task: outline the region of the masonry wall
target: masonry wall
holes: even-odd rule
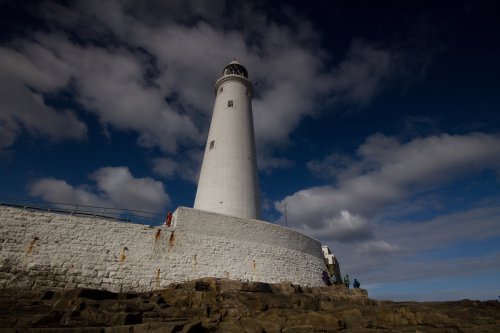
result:
[[[325,268],[320,242],[289,229],[265,222],[231,217],[182,207],[178,208],[174,214],[172,227],[152,227],[100,218],[75,216],[0,206],[0,288],[65,288],[82,287],[104,289],[112,291],[135,292],[154,290],[175,282],[182,282],[203,277],[215,277],[273,283],[287,281],[300,285],[317,286],[322,285],[321,272]]]

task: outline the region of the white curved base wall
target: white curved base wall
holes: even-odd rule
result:
[[[139,292],[159,289],[175,282],[182,282],[204,277],[214,277],[273,283],[286,281],[306,286],[322,286],[321,274],[325,266],[320,242],[294,231],[271,223],[227,216],[188,208],[180,207],[174,212],[172,228],[147,226],[128,223],[120,223],[106,219],[65,215],[0,206],[0,288],[66,288],[83,287],[128,292]]]

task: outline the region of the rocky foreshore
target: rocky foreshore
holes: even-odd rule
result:
[[[0,290],[0,332],[40,332],[123,333],[153,332],[157,333],[180,332],[252,332],[267,333],[338,332],[500,332],[500,304],[496,301],[483,302],[468,300],[452,302],[400,302],[378,301],[369,299],[366,291],[361,289],[348,289],[343,286],[312,288],[306,288],[285,283],[270,284],[207,278],[182,284],[172,285],[161,291],[135,294],[86,289],[32,291]]]

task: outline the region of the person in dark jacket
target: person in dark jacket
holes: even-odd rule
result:
[[[353,287],[355,288],[359,288],[360,286],[360,285],[359,281],[355,278],[353,283]]]
[[[329,274],[327,270],[328,269],[325,269],[322,274],[322,278],[324,282],[327,286],[331,286],[331,283]]]

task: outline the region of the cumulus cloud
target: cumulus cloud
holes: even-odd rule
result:
[[[139,210],[149,212],[158,212],[165,208],[170,202],[169,196],[165,191],[164,185],[160,182],[148,177],[142,178],[135,178],[127,167],[105,167],[97,170],[90,175],[90,179],[95,181],[95,185],[85,185],[73,186],[62,180],[51,178],[43,178],[36,181],[30,186],[30,193],[31,195],[40,197],[49,202],[96,206],[103,207],[110,207],[135,210]]]
[[[431,250],[438,246],[447,245],[464,241],[472,241],[479,240],[500,235],[500,230],[498,226],[500,222],[500,210],[498,201],[494,201],[489,203],[482,203],[480,207],[474,207],[470,209],[440,216],[424,221],[417,223],[413,223],[410,221],[398,220],[390,223],[378,224],[377,228],[379,232],[389,239],[393,240],[397,246],[404,248],[407,253],[413,254],[417,251],[424,251]],[[451,228],[454,232],[449,232]]]
[[[340,213],[325,219],[321,225],[317,225],[311,224],[309,219],[301,222],[296,221],[294,216],[292,214],[288,219],[289,223],[304,230],[303,231],[313,237],[323,240],[333,240],[345,242],[357,242],[373,238],[373,232],[370,226],[364,218],[358,215],[353,214],[346,210],[342,210]],[[280,210],[281,208],[283,203],[280,203]]]
[[[129,1],[77,1],[68,6],[50,2],[41,2],[40,15],[55,29],[36,34],[32,40],[22,40],[23,49],[18,52],[21,59],[36,51],[49,56],[37,57],[36,67],[45,71],[45,81],[49,79],[47,73],[53,74],[58,82],[42,89],[44,82],[34,80],[40,70],[29,70],[18,67],[12,71],[20,83],[13,90],[31,93],[24,86],[29,85],[37,91],[56,94],[65,88],[70,88],[85,111],[95,114],[102,125],[137,134],[139,144],[145,147],[160,147],[167,160],[179,160],[178,153],[185,149],[199,149],[204,143],[214,99],[212,87],[224,66],[233,58],[238,58],[249,70],[252,80],[259,81],[253,105],[259,167],[266,170],[294,165],[291,161],[279,155],[281,149],[290,146],[289,137],[304,117],[318,115],[329,95],[336,100],[363,106],[378,93],[393,74],[398,63],[394,52],[376,47],[363,40],[355,40],[345,59],[329,68],[325,67],[327,58],[319,43],[318,33],[301,16],[286,14],[294,26],[274,22],[266,14],[250,4],[244,4],[236,10],[223,1],[209,2],[195,0],[183,2],[149,2],[145,4]],[[60,138],[84,136],[85,125],[80,122],[73,111],[51,111],[51,116],[62,118],[70,126],[54,126],[40,134],[56,133]],[[20,133],[20,126],[36,129],[27,119],[37,119],[40,112],[20,121],[11,114],[3,126],[9,130],[2,133],[3,146],[11,144]],[[58,122],[52,119],[41,124],[54,124]],[[13,45],[5,45],[7,51],[13,51]],[[78,40],[68,37],[74,34],[81,36]],[[55,128],[66,128],[61,135]],[[33,108],[25,105],[24,110]]]
[[[370,137],[357,149],[357,156],[353,157],[350,164],[341,159],[341,165],[329,165],[330,162],[340,160],[336,157],[327,157],[323,162],[319,161],[312,164],[312,170],[327,170],[330,166],[336,173],[335,184],[304,189],[286,197],[288,220],[301,230],[324,230],[343,210],[370,220],[389,205],[406,199],[430,187],[440,186],[453,179],[469,173],[490,169],[496,170],[500,165],[500,138],[495,135],[474,133],[467,135],[450,135],[444,134],[415,139],[404,143],[393,137],[377,134]],[[280,201],[274,204],[279,211],[284,212]],[[324,236],[334,237],[333,230]],[[351,240],[347,237],[339,240]],[[307,226],[302,225],[307,220]]]
[[[168,178],[180,177],[182,179],[195,184],[198,182],[199,175],[204,152],[203,150],[192,150],[186,152],[177,158],[157,158],[152,161],[153,169],[154,172],[159,175]]]
[[[102,123],[123,130],[132,130],[139,134],[138,143],[146,147],[158,146],[164,150],[170,152],[175,152],[180,141],[186,144],[199,141],[199,132],[189,117],[180,113],[165,102],[164,97],[169,91],[162,91],[156,84],[154,80],[145,76],[151,66],[141,53],[137,54],[124,48],[105,48],[93,46],[83,47],[71,42],[65,36],[41,35],[37,38],[42,45],[60,56],[73,71],[73,86],[77,92],[77,100],[89,111],[96,114]]]
[[[340,212],[339,216],[331,218],[327,223],[329,228],[333,230],[331,233],[334,239],[349,240],[357,240],[366,238],[371,236],[371,232],[366,225],[366,221],[362,217],[352,214],[344,210]]]
[[[457,251],[455,247],[465,247],[473,242],[495,241],[500,235],[500,212],[498,199],[492,198],[469,202],[453,212],[441,207],[443,200],[449,202],[450,198],[442,198],[442,190],[450,182],[488,170],[494,173],[500,166],[500,136],[492,134],[471,133],[462,135],[443,134],[417,138],[407,141],[394,137],[378,134],[370,136],[358,148],[354,155],[330,154],[323,159],[309,162],[308,167],[314,173],[329,181],[329,185],[307,188],[286,197],[288,221],[294,228],[320,239],[324,244],[328,244],[341,261],[342,273],[360,277],[367,282],[384,284],[396,281],[407,281],[433,277],[457,276],[469,272],[485,272],[498,264],[499,256],[498,251],[490,251],[488,256],[476,256],[443,259],[443,252]],[[281,201],[275,203],[276,209],[284,213]],[[338,231],[341,227],[350,232],[344,234]]]
[[[332,90],[342,101],[358,105],[366,105],[384,86],[385,82],[399,71],[398,54],[393,51],[381,49],[369,44],[365,40],[355,39],[352,43],[346,59],[341,62],[338,67],[332,70]]]
[[[98,206],[102,207],[111,206],[110,202],[90,192],[86,186],[73,187],[65,181],[52,178],[45,178],[35,181],[30,187],[30,195],[41,197],[48,202],[61,203],[67,203],[79,205],[94,206]]]
[[[60,60],[55,54],[37,45],[26,46],[21,44],[17,49],[0,47],[0,57],[2,61],[0,65],[0,150],[11,145],[21,133],[26,132],[37,137],[44,137],[54,141],[66,139],[72,139],[81,140],[86,136],[87,130],[86,126],[75,113],[69,110],[57,110],[46,103],[43,94],[63,87],[67,84],[70,77],[70,73],[65,63]]]
[[[358,247],[358,252],[362,253],[363,254],[379,254],[384,255],[396,252],[400,250],[399,246],[397,246],[393,244],[391,244],[386,241],[378,240],[379,241],[373,240],[371,240],[366,242],[362,242]]]
[[[463,276],[470,279],[472,274],[481,274],[497,267],[500,263],[500,252],[494,248],[486,254],[473,250],[468,252],[467,244],[474,244],[478,241],[484,242],[497,243],[500,236],[500,230],[498,226],[500,222],[500,207],[498,199],[487,203],[482,202],[475,207],[451,213],[445,213],[433,218],[417,222],[401,220],[383,221],[371,221],[371,226],[374,231],[376,238],[357,241],[356,243],[334,242],[330,239],[325,241],[340,260],[343,274],[347,273],[352,276],[362,277],[362,281],[384,285],[396,282],[417,281],[431,277],[436,279]],[[449,256],[449,253],[460,253],[459,257]]]

